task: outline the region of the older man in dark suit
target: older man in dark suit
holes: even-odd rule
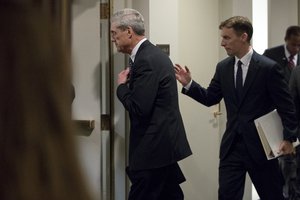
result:
[[[293,71],[294,67],[300,64],[300,26],[289,26],[286,31],[285,38],[285,44],[273,47],[265,50],[264,55],[270,58],[275,61],[280,65],[286,81],[289,82],[291,75],[292,70]],[[296,199],[295,195],[300,192],[300,186],[296,182],[297,172],[296,174],[297,168],[297,155],[288,155],[279,158],[279,163],[285,182],[283,189],[284,194],[285,198],[289,200],[300,199],[300,194]],[[297,108],[299,102],[295,101]],[[300,174],[297,175],[300,176]]]
[[[253,30],[251,22],[247,18],[240,16],[236,16],[228,19],[221,23],[219,27],[221,31],[221,44],[225,49],[229,57],[223,60],[217,64],[216,71],[207,89],[202,87],[192,79],[188,67],[183,68],[179,65],[175,66],[177,80],[184,86],[182,92],[204,105],[209,106],[219,103],[224,98],[227,114],[227,123],[225,132],[222,139],[220,150],[219,179],[219,200],[242,200],[244,191],[246,171],[248,173],[261,199],[266,200],[283,200],[282,189],[282,179],[277,160],[267,160],[254,123],[255,119],[271,111],[276,108],[280,115],[284,129],[283,131],[284,139],[277,150],[283,154],[289,154],[294,151],[292,143],[296,140],[297,128],[297,123],[294,105],[287,84],[279,70],[280,66],[275,62],[255,52],[250,45]]]
[[[129,113],[131,126],[130,131],[129,156],[129,165],[127,169],[127,173],[132,183],[129,195],[129,200],[183,200],[183,193],[179,184],[186,180],[176,162],[191,155],[191,150],[187,140],[183,123],[179,109],[177,84],[175,74],[172,63],[167,55],[147,40],[144,34],[144,21],[142,16],[138,11],[131,9],[125,9],[115,13],[112,18],[111,31],[112,41],[115,45],[118,51],[130,55],[131,66],[118,74],[118,81],[117,96]]]

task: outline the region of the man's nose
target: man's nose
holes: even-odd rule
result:
[[[221,46],[225,47],[223,46],[225,46],[225,42],[222,40],[221,42]]]

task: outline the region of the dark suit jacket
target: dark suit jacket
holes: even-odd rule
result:
[[[194,81],[187,92],[184,88],[182,92],[193,98],[204,105],[209,106],[219,103],[222,98],[224,98],[227,114],[227,120],[226,129],[222,139],[220,150],[220,159],[222,159],[227,155],[236,135],[241,134],[246,144],[248,150],[253,159],[258,162],[267,161],[253,120],[271,111],[276,108],[281,116],[284,129],[284,139],[294,141],[297,128],[294,104],[288,90],[288,86],[279,70],[279,65],[275,62],[254,52],[250,62],[246,79],[244,84],[242,97],[239,104],[235,95],[234,74],[234,67],[235,57],[229,57],[218,63],[216,68],[216,72],[207,89],[202,87]]]
[[[129,113],[131,125],[129,151],[129,169],[134,170],[157,168],[172,164],[192,154],[187,140],[185,131],[179,108],[177,84],[173,65],[168,56],[157,47],[152,44],[147,40],[140,47],[137,52],[130,77],[130,81],[129,86],[125,84],[121,84],[117,89],[117,96]]]
[[[280,46],[273,47],[265,50],[264,54],[263,55],[268,57],[275,61],[282,67],[282,72],[283,70],[284,76],[286,81],[289,82],[290,77],[291,73],[291,69],[288,66],[288,58],[286,58],[285,53],[284,45],[280,45]],[[298,65],[300,64],[300,55],[298,54],[297,66]]]
[[[298,66],[294,68],[291,74],[290,80],[289,84],[291,92],[292,95],[294,100],[297,113],[297,116],[299,125],[300,127],[300,66]],[[299,138],[300,140],[300,137]]]

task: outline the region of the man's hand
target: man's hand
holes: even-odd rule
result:
[[[121,71],[118,75],[118,79],[117,81],[118,85],[123,84],[125,84],[128,80],[128,75],[130,71],[129,67],[125,68],[127,69]]]
[[[279,153],[283,155],[287,155],[290,154],[295,153],[295,148],[294,148],[292,143],[288,141],[284,140],[280,145],[279,149]]]
[[[191,79],[191,74],[189,70],[186,65],[183,69],[179,64],[175,64],[174,68],[175,70],[176,79],[183,85],[183,87],[187,85],[189,82],[190,84],[190,82],[192,78]]]

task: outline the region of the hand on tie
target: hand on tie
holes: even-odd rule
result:
[[[128,77],[128,75],[130,71],[129,67],[127,67],[127,68],[121,71],[118,75],[118,79],[117,81],[118,85],[127,83]]]

